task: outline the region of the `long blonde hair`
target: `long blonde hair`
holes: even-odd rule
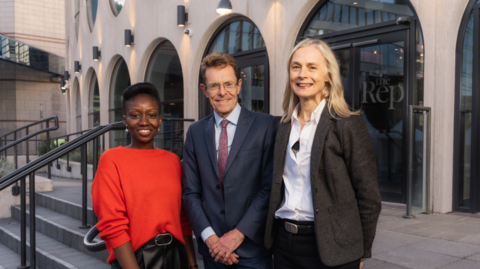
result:
[[[306,38],[297,44],[292,51],[289,57],[287,67],[289,75],[288,77],[284,94],[283,106],[284,114],[281,121],[284,123],[290,122],[295,107],[299,101],[299,97],[294,92],[291,87],[290,78],[290,68],[293,56],[298,49],[312,45],[316,46],[320,51],[326,61],[326,67],[329,78],[329,80],[325,85],[325,87],[322,91],[322,99],[328,100],[328,107],[329,111],[332,116],[332,108],[339,117],[348,117],[354,115],[359,115],[362,111],[351,111],[344,98],[344,90],[342,85],[339,67],[335,56],[329,46],[322,40],[310,38]]]

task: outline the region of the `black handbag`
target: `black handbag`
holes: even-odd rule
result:
[[[183,244],[175,238],[169,233],[165,233],[163,234],[159,234],[150,240],[134,252],[135,256],[140,269],[188,269],[188,262],[186,253]],[[122,268],[117,260],[114,260],[111,265],[111,269],[120,269]]]

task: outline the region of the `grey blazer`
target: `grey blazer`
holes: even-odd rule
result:
[[[375,236],[376,227],[381,208],[381,198],[378,190],[376,160],[365,120],[360,116],[351,116],[347,118],[339,118],[332,109],[333,116],[329,113],[328,104],[323,111],[315,133],[310,161],[312,197],[314,211],[315,233],[319,254],[323,263],[328,266],[336,266],[348,263],[363,258],[371,257],[372,244]],[[271,194],[267,219],[265,237],[265,245],[268,250],[273,246],[279,221],[275,219],[275,213],[279,208],[284,197],[284,190],[283,175],[287,148],[291,127],[291,122],[286,123],[279,123],[274,150],[274,162]]]

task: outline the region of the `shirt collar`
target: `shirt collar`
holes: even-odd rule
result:
[[[326,103],[325,99],[322,99],[322,100],[315,110],[312,113],[310,119],[312,121],[317,124],[319,120],[324,108],[326,104]],[[300,101],[296,106],[292,114],[292,118],[297,121],[299,121],[298,118],[298,110],[300,106]]]
[[[237,103],[235,108],[234,109],[229,115],[226,119],[231,123],[235,125],[237,125],[241,110],[241,107],[239,103]],[[224,119],[220,116],[214,111],[213,114],[214,112],[215,123],[216,127],[219,127],[220,124],[223,120]]]

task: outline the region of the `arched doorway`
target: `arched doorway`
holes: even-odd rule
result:
[[[471,0],[466,9],[461,23],[457,39],[456,58],[456,81],[455,118],[454,170],[453,207],[455,211],[469,212],[474,213],[480,211],[480,171],[477,169],[480,158],[478,147],[480,142],[477,138],[480,134],[478,118],[480,114],[479,105],[479,92],[480,82],[478,78],[479,68],[479,49],[478,33],[480,30],[480,0]]]
[[[95,71],[92,71],[89,88],[89,114],[88,112],[89,118],[89,126],[87,127],[91,128],[96,127],[100,125],[100,101],[99,86],[97,78]]]
[[[423,38],[420,23],[411,3],[407,0],[383,0],[343,1],[325,0],[319,2],[309,15],[298,35],[297,41],[306,36],[322,39],[329,44],[337,57],[340,68],[346,100],[353,109],[361,109],[369,130],[377,161],[377,178],[383,201],[406,203],[409,155],[408,132],[408,110],[410,105],[423,105]],[[421,203],[426,190],[423,186],[423,152],[417,152],[417,139],[415,138],[415,149],[413,153],[413,197],[420,197],[418,201],[414,199],[413,203]],[[415,126],[415,134],[423,132],[422,121],[416,118]],[[423,139],[418,144],[423,144]]]
[[[252,21],[245,17],[235,17],[223,23],[214,34],[212,40],[210,41],[204,56],[214,52],[219,52],[231,54],[236,59],[242,81],[242,87],[239,96],[239,102],[249,110],[257,112],[269,113],[269,71],[268,56],[264,40],[259,30]],[[199,89],[199,117],[202,118],[213,113],[212,106]]]
[[[123,112],[123,92],[127,87],[131,85],[130,75],[128,70],[128,66],[123,58],[119,58],[115,64],[112,75],[110,90],[110,96],[109,121],[110,123],[122,121],[124,113]],[[110,138],[110,142],[113,147],[116,147],[120,145],[124,145],[125,134],[123,130],[121,131],[115,131],[111,132]]]
[[[162,102],[161,107],[161,115],[164,120],[161,125],[159,133],[155,139],[155,147],[165,149],[173,152],[182,158],[183,154],[183,138],[184,134],[182,121],[177,119],[183,119],[184,115],[184,96],[183,73],[179,57],[175,48],[171,42],[167,40],[162,42],[156,47],[151,56],[148,63],[145,81],[154,84],[159,92],[160,98]]]

